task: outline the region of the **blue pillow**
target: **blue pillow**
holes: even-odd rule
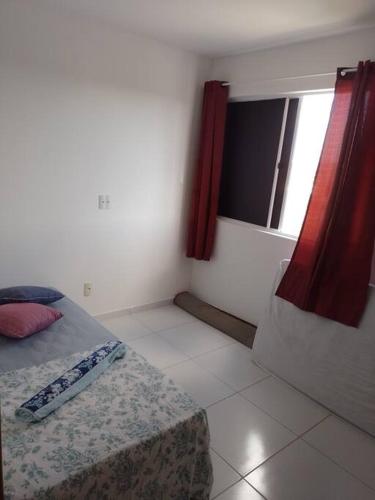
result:
[[[49,304],[61,299],[65,296],[57,290],[38,286],[16,286],[7,288],[0,289],[0,305],[11,303],[29,302],[43,304]]]

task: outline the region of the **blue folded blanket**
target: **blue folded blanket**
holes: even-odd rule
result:
[[[124,357],[126,351],[126,347],[121,341],[110,341],[100,346],[88,356],[53,382],[41,390],[30,399],[19,407],[15,412],[16,417],[26,422],[38,422],[57,409],[67,401],[75,396],[90,384],[117,359]]]

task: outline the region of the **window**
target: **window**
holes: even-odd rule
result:
[[[285,233],[298,235],[304,217],[328,121],[333,96],[331,92],[306,95],[300,98],[288,98],[229,103],[228,107],[219,208],[219,215],[248,222],[265,227],[277,229]]]
[[[300,104],[300,108],[295,137],[295,139],[286,188],[284,205],[282,210],[280,226],[279,227],[282,232],[294,235],[298,235],[300,231],[303,221],[312,188],[315,175],[321,152],[333,99],[333,93],[328,93],[324,94],[313,94],[302,97]]]

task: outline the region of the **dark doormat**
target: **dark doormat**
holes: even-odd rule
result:
[[[174,303],[178,306],[194,316],[219,330],[225,333],[246,346],[252,348],[253,343],[256,331],[256,326],[221,310],[211,305],[204,302],[188,292],[180,292],[174,299]]]

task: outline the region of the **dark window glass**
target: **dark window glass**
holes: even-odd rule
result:
[[[229,103],[227,116],[219,208],[219,215],[248,222],[266,227],[271,199],[273,185],[286,100],[285,98],[257,101]],[[281,181],[277,185],[276,195],[279,207],[283,194],[290,152],[287,147],[283,148],[285,169]],[[293,138],[295,118],[291,109],[288,113],[288,118],[285,137]],[[280,212],[273,217],[273,224],[278,223]]]

